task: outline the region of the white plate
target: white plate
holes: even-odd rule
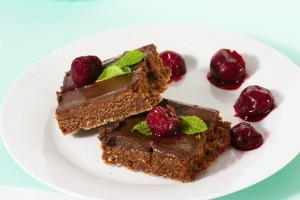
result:
[[[245,188],[266,178],[281,169],[299,153],[299,147],[300,135],[297,131],[300,117],[299,101],[300,95],[299,91],[300,81],[299,68],[285,57],[269,47],[246,37],[236,34],[187,26],[144,26],[111,31],[91,36],[75,42],[51,53],[32,66],[14,85],[7,96],[1,111],[1,125],[4,142],[9,152],[20,166],[28,173],[42,182],[56,189],[83,197],[97,198],[115,200],[122,198],[136,200],[170,199],[174,200],[191,199],[206,199],[218,197]],[[126,50],[133,49],[152,42],[157,45],[159,51],[168,50],[173,50],[181,53],[186,61],[188,71],[183,80],[170,86],[164,96],[168,98],[218,109],[225,120],[231,121],[234,125],[241,121],[234,116],[233,104],[244,87],[254,84],[264,86],[273,92],[277,106],[263,121],[251,124],[263,134],[265,142],[261,148],[247,152],[238,151],[231,148],[206,172],[199,177],[195,182],[185,184],[170,180],[130,171],[124,168],[107,166],[102,162],[101,157],[100,143],[97,138],[97,130],[89,131],[89,135],[81,134],[73,136],[63,136],[60,131],[54,118],[55,109],[57,105],[55,92],[59,89],[65,72],[69,69],[71,61],[77,56],[94,54],[104,59],[117,55]],[[228,91],[216,88],[207,81],[206,76],[209,69],[210,57],[221,48],[227,48],[234,49],[243,55],[247,63],[247,68],[249,76],[238,90]]]

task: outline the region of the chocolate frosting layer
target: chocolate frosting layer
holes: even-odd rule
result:
[[[206,139],[205,133],[195,134],[191,135],[181,134],[165,138],[166,137],[160,137],[146,136],[136,131],[131,132],[133,126],[141,121],[145,120],[147,113],[143,113],[128,118],[121,122],[115,122],[99,128],[99,138],[103,145],[128,149],[146,152],[153,152],[166,155],[166,156],[178,158],[185,158],[194,156],[203,150],[204,143]],[[219,118],[219,112],[215,110],[198,106],[185,104],[170,100],[164,99],[159,105],[164,106],[169,105],[173,106],[178,116],[183,115],[194,115],[200,117],[208,126],[208,131],[212,131]]]
[[[134,73],[124,75],[115,77],[102,81],[95,82],[95,83],[88,86],[71,91],[68,92],[62,95],[59,101],[59,104],[56,111],[57,114],[63,113],[66,110],[72,107],[77,106],[81,106],[86,105],[94,101],[98,101],[102,98],[106,98],[107,95],[118,94],[125,91],[130,88],[131,85],[134,84],[136,74]]]

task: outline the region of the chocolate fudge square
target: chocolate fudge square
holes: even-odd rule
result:
[[[156,46],[152,44],[137,49],[144,53],[144,59],[132,68],[132,73],[101,81],[98,81],[88,86],[64,93],[57,91],[58,106],[55,112],[59,127],[64,134],[71,134],[75,133],[81,129],[85,129],[87,130],[114,121],[123,119],[133,115],[147,111],[159,103],[162,99],[161,93],[167,89],[167,82],[169,81],[171,72],[170,68],[164,67],[156,49]],[[103,62],[104,67],[110,65],[119,59],[121,56],[116,57]],[[67,71],[65,79],[71,80],[70,73]]]
[[[196,179],[199,174],[210,167],[216,160],[222,152],[224,152],[230,145],[230,123],[222,121],[218,111],[211,109],[193,105],[189,105],[171,100],[164,99],[159,105],[165,106],[168,105],[174,107],[177,115],[194,115],[199,117],[208,125],[208,130],[204,132],[191,135],[181,134],[165,138],[161,137],[147,136],[135,131],[131,131],[134,125],[146,119],[147,112],[124,119],[126,120],[110,123],[99,128],[99,138],[101,142],[101,147],[103,151],[102,158],[105,163],[112,165],[120,165],[132,170],[163,177],[178,180],[182,182],[190,182]]]

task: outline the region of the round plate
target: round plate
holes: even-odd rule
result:
[[[234,192],[261,181],[279,170],[294,158],[299,152],[299,145],[300,135],[297,131],[300,117],[299,100],[300,96],[299,89],[300,81],[299,68],[285,57],[271,48],[258,42],[240,35],[190,26],[143,26],[101,33],[82,39],[55,51],[43,58],[26,71],[14,85],[7,96],[1,111],[1,125],[4,143],[12,156],[23,169],[38,180],[56,189],[83,197],[117,200],[121,198],[136,200],[170,199],[174,200],[191,199],[210,199]],[[187,66],[187,73],[183,79],[178,82],[170,84],[169,89],[164,93],[164,97],[184,102],[213,108],[219,110],[224,120],[229,121],[234,125],[242,121],[234,115],[233,105],[242,90],[247,86],[256,84],[270,89],[274,96],[276,103],[276,108],[262,121],[251,124],[264,136],[264,144],[257,150],[242,152],[231,148],[220,157],[218,161],[195,181],[191,183],[184,183],[131,171],[121,167],[113,167],[104,164],[101,159],[100,143],[97,138],[97,129],[64,137],[58,128],[54,115],[57,104],[55,91],[59,90],[62,83],[65,71],[69,70],[72,60],[76,57],[84,55],[97,55],[103,60],[153,42],[157,46],[158,51],[173,50],[183,55]],[[248,77],[239,89],[231,91],[219,89],[210,84],[206,77],[209,70],[209,64],[212,55],[221,48],[233,49],[242,54],[247,64]]]

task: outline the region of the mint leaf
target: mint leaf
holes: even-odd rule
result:
[[[131,73],[132,70],[131,70],[130,66],[135,64],[141,61],[144,57],[144,53],[141,52],[137,50],[132,50],[134,51],[129,51],[125,53],[122,57],[111,66],[106,67],[102,73],[98,78],[99,81],[105,80],[114,77],[126,74]]]
[[[184,133],[190,135],[188,134],[193,134],[205,131],[207,130],[207,126],[203,120],[196,116],[180,116],[180,125]]]
[[[123,67],[122,70],[125,74],[131,73],[131,68],[127,66],[125,67]]]
[[[146,121],[141,121],[132,128],[131,132],[137,131],[143,134],[148,136],[152,134],[152,133],[147,124]]]
[[[141,61],[144,57],[144,53],[141,53],[143,52],[136,50],[132,50],[134,51],[129,51],[124,54],[124,56],[122,56],[119,60],[114,63],[114,65],[116,65],[121,68],[128,66],[134,65],[135,64]]]
[[[101,80],[105,80],[116,76],[127,74],[131,72],[131,68],[127,67],[122,68],[124,69],[119,68],[119,66],[113,65],[111,66],[110,66],[104,69],[104,70],[100,76],[99,76],[98,80],[103,81]]]

